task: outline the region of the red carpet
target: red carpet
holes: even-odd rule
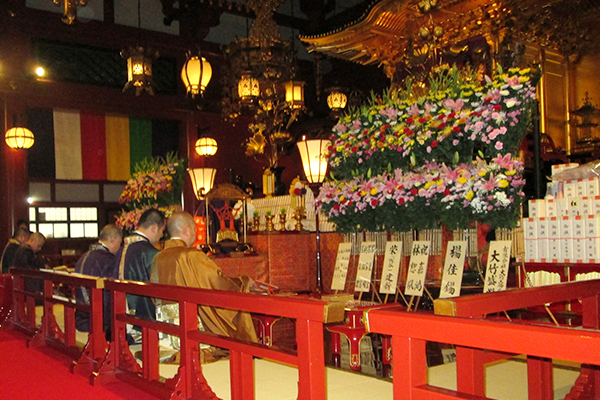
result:
[[[89,400],[155,400],[157,398],[126,384],[119,382],[100,387],[91,386],[86,378],[80,375],[75,375],[70,373],[71,358],[51,348],[46,347],[34,349],[26,347],[27,336],[16,331],[0,329],[0,400],[35,400],[39,399],[48,400],[82,399]]]

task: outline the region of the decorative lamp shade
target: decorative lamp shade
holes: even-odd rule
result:
[[[21,127],[13,127],[5,132],[5,141],[10,148],[17,149],[29,149],[34,143],[34,135],[29,129]]]
[[[154,92],[152,78],[152,63],[154,59],[158,58],[159,52],[139,46],[134,48],[132,47],[125,49],[121,52],[121,56],[127,60],[128,81],[125,85],[123,89],[124,92],[130,89],[135,89],[136,96],[139,96],[144,89],[153,96]]]
[[[285,84],[286,101],[291,104],[290,105],[292,109],[298,109],[304,107],[304,82],[298,81],[290,81]]]
[[[188,169],[194,192],[198,200],[202,198],[212,189],[216,172],[216,169],[212,168],[197,168],[195,169]]]
[[[195,149],[198,155],[203,156],[212,156],[216,154],[218,147],[216,140],[212,138],[208,137],[201,137],[196,141],[195,145]]]
[[[327,150],[331,143],[331,140],[317,139],[310,140],[302,140],[297,143],[306,177],[309,183],[323,183],[327,170],[327,162],[326,157]]]
[[[259,81],[248,73],[244,73],[241,77],[238,84],[238,94],[242,102],[251,102],[255,100],[260,94]]]
[[[342,92],[338,89],[332,89],[330,93],[327,98],[327,103],[329,107],[332,111],[337,111],[342,109],[346,107],[347,103],[347,95]]]
[[[194,97],[199,94],[202,96],[212,76],[212,68],[209,62],[203,57],[200,58],[196,55],[188,55],[188,58],[181,71],[181,78],[186,88],[187,92]]]

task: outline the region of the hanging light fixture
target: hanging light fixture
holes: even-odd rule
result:
[[[152,62],[159,57],[159,52],[151,48],[138,45],[139,46],[129,46],[121,51],[121,57],[127,60],[127,64],[128,80],[123,89],[123,92],[133,89],[135,90],[135,95],[138,96],[144,91],[148,92],[150,95],[154,95],[154,90],[152,76]],[[138,30],[141,30],[141,11],[140,0],[138,0]]]
[[[327,98],[327,102],[328,106],[331,110],[335,112],[341,110],[345,108],[347,104],[347,96],[340,87],[335,87],[330,89],[329,88],[330,93]]]
[[[208,137],[201,137],[196,141],[195,146],[195,150],[199,156],[212,156],[216,154],[218,147],[216,140],[212,138]]]
[[[121,57],[127,60],[128,81],[123,88],[123,92],[133,89],[135,90],[135,95],[138,96],[144,91],[148,92],[150,95],[154,95],[154,91],[152,77],[152,62],[159,57],[159,52],[149,48],[145,48],[141,46],[131,47],[131,46],[121,51]]]
[[[16,149],[28,149],[32,147],[34,143],[34,136],[32,132],[28,129],[23,127],[13,127],[6,131],[5,136],[5,141],[7,145],[11,148]]]
[[[244,72],[241,77],[238,83],[238,94],[240,99],[242,103],[247,104],[251,104],[259,97],[260,93],[260,88],[258,79],[252,77],[250,73]]]
[[[291,109],[300,109],[304,107],[304,88],[305,82],[299,81],[290,81],[285,83],[286,100],[290,105]]]
[[[198,95],[203,96],[205,90],[212,76],[212,68],[210,64],[206,59],[200,55],[195,55],[188,51],[187,55],[187,59],[181,71],[181,78],[186,88],[188,94],[191,94],[192,98],[194,98]]]
[[[216,169],[212,168],[197,168],[193,169],[188,169],[188,171],[192,184],[195,196],[198,200],[202,200],[206,195],[212,188],[214,183],[214,179],[216,174]]]

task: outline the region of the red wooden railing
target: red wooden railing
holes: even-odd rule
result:
[[[343,321],[344,315],[344,304],[340,302],[331,303],[303,298],[255,295],[132,282],[107,280],[47,271],[12,269],[14,284],[12,326],[33,335],[29,345],[51,345],[69,354],[76,360],[74,371],[89,373],[92,384],[104,384],[118,379],[128,382],[161,398],[170,399],[217,399],[200,372],[198,342],[229,349],[231,381],[231,398],[237,400],[254,399],[253,357],[259,357],[297,366],[299,371],[298,399],[326,400],[323,323]],[[296,319],[297,352],[291,352],[198,331],[197,304],[279,316]],[[176,325],[163,322],[141,320],[126,313],[126,294],[135,294],[168,300],[178,303],[180,308],[180,324]],[[181,357],[177,375],[163,383],[159,381],[158,360],[158,331],[180,337]],[[76,309],[89,312],[91,317],[91,331],[88,344],[82,353],[75,345],[74,313]],[[112,323],[113,341],[107,346],[102,329],[102,286],[112,293]],[[140,326],[142,330],[142,368],[130,353],[125,335],[127,323]],[[91,289],[91,306],[84,306],[56,294],[59,288],[81,286]],[[44,283],[44,294],[27,292],[24,288],[24,278],[42,279]],[[65,308],[65,332],[59,329],[54,312],[53,304],[62,304]],[[42,301],[44,311],[41,326],[35,327],[35,299]]]
[[[418,315],[411,313],[380,310],[371,310],[365,314],[369,331],[392,336],[393,366],[394,374],[393,391],[395,400],[447,400],[456,398],[465,399],[488,399],[483,395],[478,395],[436,387],[427,384],[426,341],[454,344],[458,346],[469,347],[507,353],[524,354],[542,359],[557,359],[595,365],[600,365],[600,332],[593,330],[587,330],[557,327],[537,326],[442,316]],[[581,399],[599,399],[594,394]]]
[[[593,329],[599,329],[599,309],[600,281],[594,280],[520,289],[449,299],[437,299],[434,303],[435,314],[474,318],[484,318],[489,314],[531,307],[538,307],[550,303],[566,302],[580,299],[582,303],[582,311],[583,327]],[[485,391],[485,364],[512,355],[484,352],[477,349],[457,346],[456,350],[457,358],[457,387],[460,391],[472,394],[483,395]],[[552,360],[529,357],[527,361],[528,367],[528,378],[529,400],[544,400],[553,399],[553,387]],[[584,366],[579,384],[586,380],[585,387],[593,386],[594,380],[586,378],[591,375],[600,377],[594,369],[589,369]],[[575,391],[583,389],[579,386],[576,386]]]
[[[13,302],[11,323],[13,327],[34,336],[28,341],[28,346],[33,347],[49,345],[71,356],[77,363],[73,366],[73,371],[85,374],[90,373],[104,357],[108,346],[106,342],[103,330],[103,295],[102,291],[104,280],[83,275],[41,270],[20,269],[10,268],[13,279]],[[76,309],[90,313],[90,330],[87,343],[82,351],[76,344],[75,313]],[[90,305],[76,304],[73,298],[55,295],[60,286],[65,291],[70,291],[77,286],[89,289]],[[35,293],[26,291],[24,287],[25,278],[43,280],[43,293]],[[64,332],[58,325],[54,312],[54,304],[64,305]],[[40,326],[36,325],[35,300],[41,301],[43,306],[43,314]]]
[[[202,399],[217,399],[200,372],[198,343],[204,343],[229,350],[231,382],[231,398],[237,400],[254,399],[254,382],[253,357],[269,359],[297,366],[299,371],[298,399],[325,400],[326,396],[324,351],[323,340],[323,323],[338,322],[344,319],[344,303],[330,303],[304,298],[288,298],[179,287],[175,291],[173,286],[122,281],[107,280],[104,287],[112,293],[113,315],[113,338],[106,360],[92,378],[94,384],[121,379],[164,398],[179,399],[197,398]],[[297,352],[282,351],[276,348],[244,342],[198,330],[197,309],[198,304],[257,313],[275,315],[296,319]],[[179,304],[179,326],[162,322],[142,320],[126,313],[126,294],[133,294],[173,301]],[[180,337],[180,365],[177,375],[163,384],[158,381],[158,331]],[[142,368],[132,357],[126,342],[126,323],[142,327]]]
[[[11,315],[13,296],[12,276],[8,274],[3,274],[5,275],[0,275],[0,327],[5,326]]]

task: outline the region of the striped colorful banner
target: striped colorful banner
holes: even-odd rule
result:
[[[28,125],[33,128],[36,144],[30,149],[28,162],[30,177],[35,178],[69,180],[95,180],[126,181],[133,172],[135,164],[147,157],[151,157],[175,150],[172,145],[177,143],[176,139],[178,132],[176,121],[155,121],[147,119],[133,118],[124,115],[96,113],[65,109],[33,109],[28,111]],[[153,144],[158,147],[155,155]]]

